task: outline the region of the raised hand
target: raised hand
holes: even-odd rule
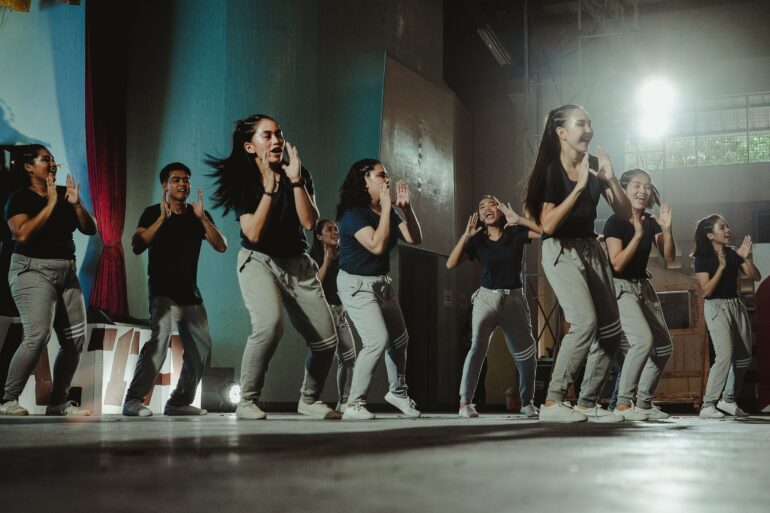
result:
[[[285,148],[289,155],[289,164],[283,163],[282,166],[287,177],[293,182],[299,181],[301,177],[301,162],[299,158],[298,152],[296,147],[287,142]]]
[[[324,245],[324,263],[329,263],[335,260],[337,260],[339,252],[338,248],[332,246],[328,246]]]
[[[751,237],[748,235],[744,237],[741,245],[736,252],[740,256],[745,259],[750,257],[752,250],[753,243]]]
[[[600,146],[597,150],[598,165],[599,169],[596,172],[596,176],[602,180],[608,182],[614,177],[614,173],[611,162],[610,157],[607,151]]]
[[[408,208],[410,204],[410,198],[409,193],[408,186],[405,181],[399,180],[397,183],[397,190],[396,201],[395,205],[403,209]]]
[[[55,180],[53,176],[49,174],[46,179],[47,195],[48,205],[55,205],[58,200],[58,195]]]
[[[160,203],[160,208],[159,221],[163,222],[166,219],[171,215],[171,211],[169,203],[168,203],[166,187],[162,187],[162,193]]]
[[[479,216],[477,211],[470,216],[467,224],[466,229],[463,235],[467,240],[474,236],[482,230],[482,227],[478,225]]]
[[[588,152],[586,153],[578,168],[578,179],[575,187],[582,191],[586,186],[588,182],[589,175],[593,172],[589,168]]]
[[[521,216],[512,209],[510,203],[505,204],[501,202],[498,202],[498,207],[505,217],[507,225],[515,225],[519,223]]]
[[[634,228],[634,238],[640,238],[643,236],[643,232],[644,228],[643,225],[645,217],[638,213],[639,212],[634,211],[632,215],[631,221]]]
[[[380,205],[383,209],[387,207],[389,208],[392,204],[390,194],[390,189],[388,184],[383,182],[380,186],[379,195],[379,199]]]
[[[272,170],[269,165],[268,157],[270,152],[268,148],[266,148],[261,155],[257,155],[256,162],[258,167],[260,171],[263,176],[269,175]]]
[[[660,212],[658,216],[654,215],[651,216],[657,223],[660,227],[662,231],[667,231],[671,228],[672,224],[672,212],[670,207],[668,203],[663,203],[660,208]]]
[[[193,203],[193,209],[195,214],[199,219],[203,219],[205,217],[205,213],[203,196],[202,189],[198,187],[198,197],[197,202]]]
[[[65,197],[68,202],[73,205],[78,204],[80,200],[79,195],[79,189],[80,185],[75,183],[74,177],[73,179],[71,175],[68,175],[66,179],[66,192]]]
[[[272,169],[268,169],[268,172],[264,176],[264,188],[265,192],[270,193],[276,193],[280,186],[280,178]]]

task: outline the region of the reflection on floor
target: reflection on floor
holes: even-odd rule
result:
[[[207,417],[130,419],[112,415],[79,420],[40,417],[0,418],[0,509],[3,513],[56,511],[100,512],[172,511],[195,512],[444,512],[658,512],[769,512],[770,416],[745,419],[701,420],[694,416],[677,416],[665,421],[641,423],[557,425],[537,423],[518,416],[484,415],[477,419],[459,419],[452,415],[431,415],[412,420],[385,414],[370,422],[321,421],[288,414],[272,414],[267,421],[237,422],[231,414],[211,414]]]

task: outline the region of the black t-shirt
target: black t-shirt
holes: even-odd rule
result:
[[[705,298],[706,300],[713,299],[729,299],[738,297],[738,275],[744,259],[738,255],[734,249],[726,246],[725,248],[726,266],[722,273],[721,277],[712,295]],[[718,256],[715,254],[709,257],[702,257],[696,256],[694,259],[694,271],[697,273],[708,273],[709,278],[713,277],[719,266]]]
[[[372,211],[367,206],[346,210],[339,220],[340,248],[339,267],[347,273],[365,276],[375,276],[387,274],[389,270],[389,252],[397,243],[400,232],[399,226],[403,221],[392,207],[390,217],[390,235],[386,249],[382,254],[376,255],[360,244],[355,238],[355,233],[367,226],[377,229],[379,222],[380,216]]]
[[[44,226],[37,231],[26,244],[15,243],[13,252],[33,258],[48,259],[75,259],[75,247],[72,234],[78,226],[77,216],[72,205],[65,200],[66,187],[57,186],[58,199],[52,214]],[[5,215],[6,221],[16,215],[25,214],[32,218],[36,216],[46,206],[48,201],[46,197],[42,197],[27,187],[24,187],[12,193],[5,206]]]
[[[553,237],[559,239],[580,238],[595,238],[594,224],[597,214],[597,206],[603,191],[609,188],[609,184],[590,174],[587,185],[575,204],[555,233],[551,235],[543,234],[542,239]],[[575,187],[576,183],[570,180],[559,159],[558,158],[552,162],[547,171],[546,178],[546,189],[543,202],[557,205],[563,202]]]
[[[647,266],[651,249],[654,245],[655,238],[662,230],[656,221],[651,218],[651,213],[644,213],[643,230],[643,234],[636,252],[634,254],[623,270],[618,273],[613,268],[613,276],[617,278],[633,280],[647,278]],[[624,249],[632,239],[635,231],[633,225],[630,221],[621,219],[617,215],[613,214],[608,219],[604,227],[603,233],[606,238],[610,237],[620,239]]]
[[[197,283],[197,268],[202,241],[205,237],[205,231],[201,222],[196,216],[192,207],[189,204],[183,213],[170,215],[163,223],[156,233],[148,249],[148,279],[149,297],[168,297],[180,305],[192,305],[201,303],[202,299]],[[138,223],[137,228],[148,228],[160,217],[160,204],[155,204],[146,208],[142,214]],[[208,219],[213,223],[210,213],[204,212]]]
[[[521,268],[524,245],[531,242],[528,228],[517,226],[506,229],[497,241],[490,240],[483,232],[475,236],[466,244],[464,251],[471,260],[478,259],[482,269],[482,276],[480,285],[488,289],[514,289],[522,287]]]
[[[341,305],[341,301],[338,295],[337,278],[339,271],[339,259],[331,261],[326,273],[324,280],[322,282],[322,287],[328,303],[331,305]],[[319,267],[323,264],[323,253],[321,253],[319,257],[314,258]]]
[[[272,199],[272,206],[258,243],[253,245],[241,230],[241,244],[244,248],[257,251],[275,257],[296,257],[305,253],[307,246],[307,240],[297,214],[293,188],[290,179],[281,171],[280,185],[278,191]],[[253,214],[262,198],[264,190],[260,180],[254,186],[251,194],[244,195],[244,200],[236,209],[236,219],[245,214]],[[309,195],[314,195],[314,184],[310,174],[303,166],[301,173],[305,180],[305,187]]]

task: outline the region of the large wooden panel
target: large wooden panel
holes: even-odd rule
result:
[[[386,64],[384,91],[380,158],[393,179],[404,179],[409,184],[414,208],[422,225],[423,239],[422,249],[448,254],[453,244],[454,198],[454,133],[455,95],[444,86],[432,82],[388,56]]]

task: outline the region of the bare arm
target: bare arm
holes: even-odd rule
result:
[[[745,236],[742,243],[736,253],[744,259],[743,263],[741,265],[741,271],[747,276],[751,278],[755,281],[761,280],[761,274],[753,262],[752,258],[752,251],[753,243],[750,236]]]
[[[397,194],[396,205],[403,210],[406,218],[405,223],[400,223],[399,228],[403,240],[412,245],[420,244],[422,241],[422,234],[419,222],[411,206],[408,187],[404,180],[399,180],[397,184]]]
[[[595,174],[601,180],[609,184],[609,188],[604,191],[604,197],[613,210],[616,215],[623,219],[629,219],[632,215],[632,208],[629,200],[624,191],[615,177],[610,158],[607,152],[603,149],[599,148],[597,154],[599,168]]]
[[[659,252],[666,262],[670,263],[674,261],[676,257],[676,245],[672,231],[672,218],[670,206],[666,202],[661,207],[660,216],[651,216],[658,223],[661,228],[661,233],[657,234],[655,241]]]
[[[463,250],[468,241],[474,236],[481,231],[481,227],[477,226],[478,220],[478,213],[475,213],[470,216],[465,230],[459,239],[449,256],[446,263],[447,269],[452,269],[456,267],[467,258]]]
[[[196,216],[202,224],[204,230],[204,234],[207,241],[217,252],[224,252],[227,248],[227,241],[225,237],[209,219],[205,212],[202,189],[198,188],[198,199],[196,203],[193,203],[193,210]]]
[[[93,215],[85,209],[80,200],[79,193],[80,184],[76,184],[72,177],[69,174],[66,179],[66,193],[65,198],[69,204],[73,207],[78,223],[78,228],[84,235],[93,235],[97,233],[97,226],[96,221]]]
[[[588,165],[588,154],[586,153],[583,160],[580,165],[579,170],[578,180],[574,188],[562,202],[558,204],[544,202],[541,213],[541,223],[543,232],[549,235],[553,235],[567,218],[569,214],[576,204],[580,196],[587,186],[590,171]]]
[[[47,180],[47,203],[45,207],[33,217],[30,218],[27,214],[17,214],[8,219],[8,225],[14,239],[21,244],[26,244],[44,227],[50,218],[56,206],[58,198],[55,182],[50,175]]]
[[[389,187],[386,183],[382,183],[380,190],[380,204],[381,210],[378,227],[375,229],[370,226],[366,226],[358,230],[354,235],[357,241],[366,249],[370,252],[376,255],[380,255],[384,253],[387,247],[390,235],[390,221],[391,203]]]
[[[307,230],[311,230],[315,227],[319,214],[314,197],[309,194],[304,184],[304,180],[301,173],[301,163],[296,147],[286,142],[286,149],[289,154],[290,163],[283,166],[285,172],[292,184],[296,211],[301,225]]]
[[[703,291],[705,297],[710,297],[714,292],[719,282],[726,267],[726,257],[724,251],[717,253],[719,264],[717,269],[713,276],[709,278],[709,273],[705,272],[697,272],[695,275]]]
[[[611,264],[616,273],[622,272],[628,264],[633,258],[638,249],[644,233],[643,224],[644,218],[635,212],[631,219],[634,229],[634,235],[625,248],[621,239],[614,237],[607,237],[605,240]]]

